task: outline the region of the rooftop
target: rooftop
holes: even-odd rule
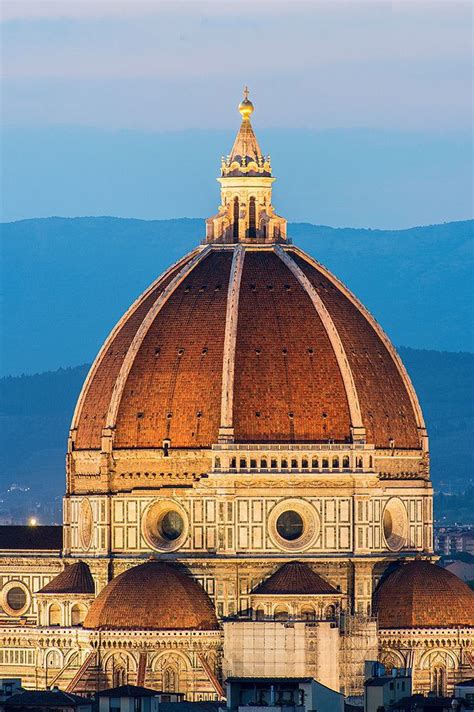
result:
[[[54,594],[64,594],[68,593],[85,594],[94,594],[95,590],[94,582],[88,565],[84,561],[79,561],[72,564],[66,564],[65,569],[41,589],[39,593]]]
[[[0,550],[31,550],[40,551],[61,550],[62,546],[62,526],[47,526],[39,525],[35,526],[27,525],[5,525],[0,527]]]
[[[70,693],[59,690],[31,690],[16,694],[11,697],[4,703],[6,708],[20,708],[34,706],[43,707],[47,709],[53,709],[63,707],[76,707],[89,704],[92,704],[89,699]]]
[[[273,594],[288,595],[297,594],[304,595],[327,594],[338,594],[339,592],[306,564],[298,561],[294,561],[283,565],[268,578],[254,589],[253,594],[259,594],[275,595]]]

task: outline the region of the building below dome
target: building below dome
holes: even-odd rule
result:
[[[247,94],[239,106],[242,122],[229,156],[222,161],[218,212],[208,220],[201,244],[158,277],[121,318],[97,355],[76,404],[67,445],[62,551],[57,532],[3,532],[0,562],[0,675],[21,678],[25,687],[59,687],[77,693],[130,683],[185,694],[190,701],[221,698],[226,676],[310,677],[346,695],[362,694],[365,661],[380,658],[389,667],[413,668],[415,691],[449,692],[455,683],[472,676],[474,637],[472,595],[463,583],[433,564],[433,493],[429,475],[428,438],[415,390],[394,346],[371,314],[331,272],[290,242],[286,220],[275,212],[272,202],[273,173],[269,157],[262,153],[250,120],[254,107]]]

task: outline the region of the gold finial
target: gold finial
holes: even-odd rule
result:
[[[238,108],[241,115],[244,120],[248,120],[253,112],[254,111],[254,107],[252,103],[248,98],[249,90],[245,85],[243,93],[244,99],[240,103]]]

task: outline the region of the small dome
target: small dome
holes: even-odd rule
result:
[[[72,564],[66,564],[65,569],[41,589],[38,593],[45,594],[94,594],[95,590],[94,582],[88,565],[84,561],[79,561]]]
[[[255,588],[252,594],[257,595],[263,594],[270,595],[280,594],[285,595],[299,595],[338,594],[338,591],[305,563],[296,561],[285,564]]]
[[[391,628],[460,627],[474,625],[474,592],[462,581],[449,571],[427,561],[412,561],[399,567],[382,580],[374,595],[374,612],[378,615],[379,628]]]
[[[131,630],[143,629],[164,630],[218,630],[218,624],[213,605],[203,588],[191,578],[174,566],[166,563],[152,560],[128,570],[114,578],[101,592],[91,606],[84,622],[84,628],[108,630],[124,629]]]

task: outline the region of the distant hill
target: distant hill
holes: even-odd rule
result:
[[[0,493],[13,483],[31,487],[38,498],[61,496],[64,489],[64,461],[68,429],[77,397],[88,369],[87,365],[29,376],[0,379]],[[474,421],[474,354],[460,353],[446,353],[400,348],[400,353],[409,371],[420,399],[427,423],[431,441],[432,475],[435,487],[446,492],[464,490],[473,480],[473,457],[470,445]]]
[[[91,361],[110,329],[134,299],[164,268],[200,242],[204,234],[204,221],[197,219],[150,221],[104,217],[100,218],[54,218],[26,220],[2,225],[1,255],[2,267],[2,309],[1,375],[32,373]],[[473,269],[473,220],[395,231],[367,230],[343,228],[337,229],[300,223],[289,225],[289,233],[295,242],[327,266],[350,287],[378,319],[393,341],[413,347],[450,351],[473,351],[472,297]]]

